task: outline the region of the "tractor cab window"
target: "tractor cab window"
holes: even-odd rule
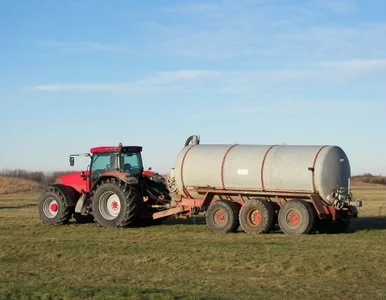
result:
[[[117,161],[117,153],[100,153],[94,155],[92,161],[92,171],[113,171],[117,170],[118,166]]]
[[[143,168],[142,163],[142,161],[140,153],[135,153],[129,152],[127,153],[122,153],[123,169],[124,172],[128,172],[132,175],[137,175],[141,174]]]

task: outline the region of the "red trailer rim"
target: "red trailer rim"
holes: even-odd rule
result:
[[[226,211],[222,209],[219,209],[215,211],[213,215],[214,222],[218,225],[222,225],[227,222],[227,215]]]
[[[292,209],[288,211],[286,215],[286,221],[288,225],[289,226],[293,228],[294,228],[298,227],[301,223],[302,219],[301,215],[299,211],[294,209]]]
[[[257,210],[252,211],[250,215],[250,218],[249,218],[252,223],[252,224],[257,225],[261,223],[262,219],[263,218],[261,213],[260,211],[256,209]]]

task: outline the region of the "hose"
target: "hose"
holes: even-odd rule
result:
[[[175,178],[174,176],[168,176],[167,183],[167,187],[170,192],[170,193],[175,194],[179,191],[178,190],[176,183]]]
[[[200,139],[199,136],[195,135],[193,135],[189,137],[186,141],[184,146],[186,147],[187,146],[193,141],[193,144],[198,144],[200,143]]]
[[[166,181],[167,187],[168,189],[171,194],[176,194],[178,193],[178,189],[175,178],[174,171],[174,167],[170,172],[168,177],[167,178],[167,183]],[[196,145],[200,143],[200,137],[197,135],[191,135],[186,141],[184,145],[185,147],[189,145],[192,142],[193,145]]]

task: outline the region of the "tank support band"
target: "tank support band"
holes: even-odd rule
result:
[[[239,144],[235,144],[231,146],[230,146],[227,150],[223,158],[221,168],[221,176],[222,188],[225,189],[224,176],[224,172],[223,174],[224,168],[224,166],[226,158],[228,154],[232,148],[238,145]]]
[[[192,198],[192,197],[187,190],[184,183],[183,174],[184,164],[186,157],[188,153],[193,147],[197,145],[198,144],[193,144],[193,145],[188,148],[190,149],[187,149],[183,157],[181,165],[181,174],[180,172],[181,179],[182,189],[188,198]]]
[[[261,171],[261,183],[262,191],[265,191],[264,180],[264,169],[265,163],[267,156],[271,149],[275,147],[276,146],[278,145],[273,145],[269,147],[265,154],[262,162]]]
[[[324,149],[328,145],[325,145],[321,147],[318,151],[314,159],[312,168],[309,168],[310,171],[312,171],[312,180],[313,192],[316,193],[315,176],[315,167],[317,159],[319,155],[323,148]]]

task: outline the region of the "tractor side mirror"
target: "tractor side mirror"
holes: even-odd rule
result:
[[[70,166],[74,166],[74,157],[71,156],[69,159],[70,163]]]

